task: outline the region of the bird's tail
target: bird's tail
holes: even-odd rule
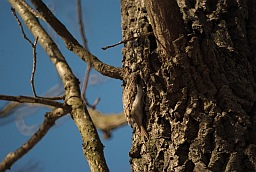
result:
[[[149,140],[149,136],[147,132],[143,126],[141,124],[140,131],[142,139],[143,138],[147,138],[145,139]]]

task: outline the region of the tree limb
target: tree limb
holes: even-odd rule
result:
[[[104,138],[106,139],[110,137],[111,137],[111,131],[119,127],[127,124],[127,122],[125,117],[123,113],[124,112],[117,114],[103,114],[100,112],[96,110],[92,109],[88,109],[89,112],[94,124],[95,124],[96,127],[104,132]]]
[[[13,101],[21,103],[33,103],[42,104],[54,107],[62,108],[66,108],[67,106],[65,104],[58,102],[53,101],[45,98],[36,97],[22,96],[14,96],[4,95],[0,95],[0,99],[3,100]]]
[[[33,14],[24,6],[20,2],[16,0],[9,0],[10,3],[21,16],[24,22],[28,28],[35,37],[39,37],[38,41],[44,49],[50,58],[50,59],[55,66],[57,71],[61,78],[64,85],[65,91],[65,102],[72,107],[71,114],[72,118],[76,124],[81,135],[83,142],[83,148],[84,154],[88,162],[91,171],[109,171],[104,157],[103,150],[103,146],[99,138],[98,134],[94,125],[87,110],[86,106],[84,106],[80,93],[79,82],[72,72],[65,59],[61,53],[57,46],[51,38],[45,31]],[[52,17],[52,13],[48,13],[49,16]],[[80,48],[82,48],[79,43]]]
[[[9,153],[5,158],[0,164],[0,171],[4,171],[11,168],[12,164],[14,163],[24,155],[36,145],[45,135],[49,130],[55,123],[56,120],[64,115],[69,112],[63,109],[59,108],[55,109],[52,112],[46,113],[44,121],[41,126],[38,130],[30,139],[14,152]]]
[[[85,48],[81,45],[79,43],[66,28],[54,15],[48,8],[41,0],[31,0],[31,1],[39,13],[43,16],[45,20],[55,31],[63,40],[65,44],[68,49],[76,54],[83,60],[89,64],[91,64],[95,70],[96,70],[102,74],[108,76],[112,78],[121,79],[123,78],[123,72],[122,68],[120,68],[108,65],[100,61],[97,57],[92,54]]]

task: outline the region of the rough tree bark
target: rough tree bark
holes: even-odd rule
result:
[[[151,138],[146,142],[142,142],[137,128],[133,135],[133,143],[130,152],[132,171],[256,171],[256,104],[255,83],[256,73],[255,69],[256,63],[256,1],[216,0],[205,0],[201,1],[187,0],[172,1],[168,0],[157,1],[151,0],[121,0],[122,30],[124,40],[136,36],[140,38],[126,42],[123,50],[124,86],[130,73],[139,70],[143,81],[144,101],[144,119],[143,124]],[[154,35],[142,36],[153,31]]]

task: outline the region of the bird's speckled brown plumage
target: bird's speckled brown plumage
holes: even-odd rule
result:
[[[123,103],[124,113],[127,119],[128,124],[130,124],[134,129],[134,122],[137,125],[141,134],[141,137],[144,138],[144,137],[148,139],[148,135],[145,129],[142,124],[143,114],[143,90],[140,79],[140,76],[138,72],[132,72],[128,77],[126,81],[126,84],[123,91],[123,98],[122,96]]]

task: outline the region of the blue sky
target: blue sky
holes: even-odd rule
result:
[[[57,125],[53,127],[43,139],[27,154],[21,159],[14,164],[11,171],[27,171],[26,168],[36,166],[35,171],[49,172],[54,171],[90,171],[82,152],[82,143],[80,135],[73,121],[68,116],[58,121]],[[23,38],[20,30],[15,19],[12,15],[8,1],[0,1],[0,35],[1,39],[0,44],[0,94],[17,95],[32,95],[32,90],[29,82],[32,68],[32,50],[28,43]],[[117,0],[85,0],[83,3],[85,29],[88,40],[88,45],[91,52],[104,62],[116,66],[121,66],[122,57],[121,52],[122,45],[105,51],[101,50],[101,47],[119,42],[121,38],[120,2]],[[24,136],[17,126],[17,117],[22,116],[25,122],[28,127],[37,126],[42,122],[46,109],[40,109],[24,107],[8,118],[0,119],[0,161],[10,152],[14,151],[28,139],[28,136]],[[87,96],[91,104],[97,97],[101,97],[101,101],[97,107],[98,110],[104,113],[121,112],[122,108],[121,96],[122,90],[121,85],[121,81],[109,79],[100,75],[96,71],[92,71],[92,75],[94,79],[89,86],[87,92]],[[129,126],[125,126],[113,131],[113,135],[111,139],[102,141],[105,147],[105,155],[110,171],[130,171],[129,159],[128,154],[131,144],[131,130]],[[35,79],[35,84],[38,95],[42,95],[50,89],[60,83],[60,81],[54,67],[45,53],[39,45],[36,53],[38,53],[37,68]],[[73,0],[57,0],[51,1],[43,1],[48,4],[57,16],[80,42],[76,19],[76,6]],[[46,25],[44,25],[46,29],[54,38],[76,76],[82,81],[86,65],[77,56],[65,49],[61,39]],[[35,40],[26,29],[27,36],[33,41]],[[6,101],[0,101],[0,107],[5,105]],[[103,134],[99,132],[100,137]]]

